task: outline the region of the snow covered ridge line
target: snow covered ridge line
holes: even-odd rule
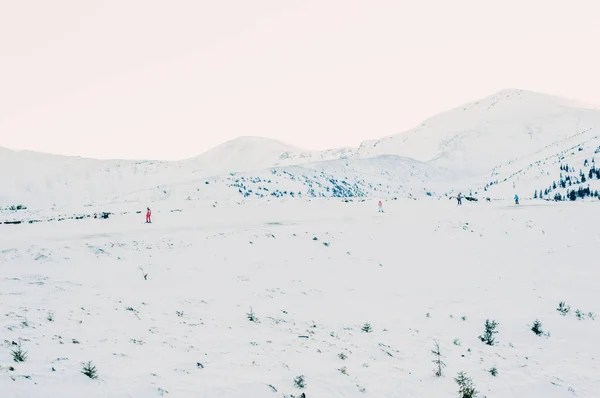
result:
[[[269,139],[244,137],[226,143],[197,157],[177,162],[110,160],[98,160],[48,155],[31,152],[17,152],[0,149],[0,170],[27,170],[20,175],[0,171],[0,203],[11,204],[23,202],[35,208],[50,208],[55,204],[63,208],[85,204],[107,204],[123,200],[149,204],[165,200],[223,200],[238,197],[276,198],[297,196],[322,197],[363,197],[420,196],[428,191],[434,193],[457,192],[485,184],[500,178],[489,177],[492,170],[508,176],[517,170],[517,163],[523,166],[579,143],[600,132],[600,111],[573,107],[570,102],[541,94],[518,90],[506,90],[494,95],[434,116],[413,130],[374,141],[364,142],[357,151],[349,148],[320,151],[304,151]],[[518,188],[520,197],[540,187]],[[210,186],[198,184],[204,179],[210,179]],[[279,174],[276,178],[268,173],[275,168]],[[505,192],[502,197],[511,198],[515,192]],[[520,179],[537,177],[521,175]],[[272,180],[273,184],[267,185],[264,180]],[[232,172],[235,178],[226,178]]]
[[[600,153],[600,137],[595,130],[587,130],[576,136],[572,137],[559,145],[544,148],[532,156],[499,166],[492,171],[490,181],[479,188],[494,196],[508,196],[512,193],[519,192],[519,196],[559,201],[568,200],[573,201],[590,197],[600,199],[600,168],[596,167],[595,159]]]

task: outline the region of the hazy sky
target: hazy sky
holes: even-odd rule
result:
[[[236,136],[249,135],[273,138],[308,149],[357,145],[363,140],[402,132],[429,116],[505,88],[524,88],[600,104],[600,0],[271,0],[188,0],[18,1],[0,0],[0,146],[93,157],[176,159],[194,156]]]

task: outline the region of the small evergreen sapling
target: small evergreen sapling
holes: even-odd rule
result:
[[[484,332],[479,338],[481,341],[490,346],[494,346],[496,343],[494,335],[498,333],[497,329],[498,323],[495,321],[490,321],[488,318],[485,323],[485,328]]]
[[[294,384],[296,388],[302,389],[306,388],[306,383],[304,374],[299,376],[297,376],[294,380]]]
[[[25,362],[27,358],[28,354],[22,347],[20,343],[15,348],[11,350],[11,355],[14,361],[17,362]]]
[[[257,323],[258,321],[258,319],[252,309],[251,307],[249,313],[247,313],[247,318],[249,321]]]
[[[372,326],[367,322],[362,326],[361,330],[366,333],[371,333],[372,331]]]
[[[83,365],[81,372],[83,374],[91,379],[97,379],[97,369],[95,365],[94,365],[92,361],[89,361]]]
[[[434,349],[430,351],[432,353],[434,357],[433,361],[432,361],[435,365],[434,373],[436,377],[442,377],[443,375],[443,368],[447,366],[446,365],[442,360],[442,356],[439,344],[440,343],[436,341],[435,343],[434,341]]]
[[[465,374],[464,372],[460,372],[454,380],[458,384],[459,388],[458,394],[460,398],[476,398],[479,396],[479,392],[475,388],[472,379]]]
[[[570,312],[571,308],[571,307],[567,305],[564,301],[561,301],[558,306],[557,309],[558,312],[563,316],[565,316]]]
[[[535,320],[532,327],[531,326],[531,331],[537,335],[538,336],[540,336],[544,334],[541,321],[537,320]]]

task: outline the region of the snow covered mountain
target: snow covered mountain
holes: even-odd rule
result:
[[[344,148],[321,151],[306,151],[274,140],[257,137],[241,137],[229,141],[201,155],[183,162],[192,166],[193,172],[201,176],[212,176],[232,172],[241,172],[254,171],[274,167],[300,164],[330,160],[343,159],[353,156],[355,150],[351,148]]]
[[[596,211],[600,187],[600,133],[595,112],[543,95],[509,91],[430,119],[418,130],[363,145],[357,150],[303,151],[272,140],[244,137],[222,145],[198,157],[177,162],[97,160],[0,149],[0,333],[0,389],[2,397],[220,397],[224,398],[405,397],[456,397],[456,376],[461,374],[478,397],[598,397],[599,269],[594,261],[599,234],[588,216]],[[459,206],[447,197],[458,190],[505,201],[478,201]],[[519,206],[505,203],[516,193],[526,200]],[[153,222],[145,224],[143,210],[151,205]],[[376,211],[379,198],[384,199],[384,214]],[[578,203],[561,201],[595,197]]]
[[[592,140],[600,134],[600,111],[571,101],[547,95],[520,90],[505,90],[491,96],[434,116],[408,132],[361,144],[358,149],[344,148],[321,151],[307,151],[273,140],[255,137],[241,137],[223,144],[199,156],[176,162],[141,160],[97,160],[0,149],[0,208],[10,206],[58,207],[81,206],[135,199],[146,203],[158,200],[207,199],[230,199],[288,195],[316,197],[350,194],[357,196],[440,195],[467,189],[478,192],[489,191],[486,195],[507,198],[518,192],[523,196],[532,193],[540,183],[538,174],[550,173],[543,159],[559,157],[571,148],[581,146],[585,153],[595,150]],[[537,164],[537,175],[521,172],[522,168]],[[507,189],[497,189],[504,180],[512,180]],[[513,182],[515,174],[519,174],[519,190]]]
[[[600,129],[600,111],[586,108],[582,104],[556,97],[522,90],[504,90],[486,98],[461,106],[428,119],[415,129],[375,141],[363,142],[358,151],[358,157],[368,157],[386,154],[392,154],[409,157],[425,162],[430,162],[459,172],[463,175],[475,175],[486,172],[499,165],[532,154],[549,145],[586,131]]]
[[[203,178],[220,176],[234,172],[247,172],[263,170],[271,167],[286,166],[331,160],[343,159],[352,156],[354,150],[346,149],[319,151],[304,151],[273,140],[253,137],[242,137],[222,145],[195,158],[174,162],[146,160],[100,160],[75,157],[52,155],[28,151],[16,151],[0,148],[0,208],[12,205],[26,203],[30,206],[51,206],[80,205],[109,202],[119,197],[142,191],[164,186],[191,183]]]

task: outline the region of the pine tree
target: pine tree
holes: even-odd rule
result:
[[[435,376],[438,377],[442,377],[443,375],[443,368],[447,366],[446,365],[441,359],[442,355],[440,349],[439,343],[437,341],[433,344],[435,344],[434,349],[430,351],[434,356],[434,360],[432,361],[436,366],[434,372]]]
[[[560,193],[557,192],[554,197],[554,200],[557,201],[562,201],[562,197]]]
[[[537,190],[535,190],[533,198],[536,199],[538,198]]]
[[[577,198],[577,194],[575,190],[571,190],[570,192],[569,190],[568,196],[571,201],[575,201]]]
[[[484,333],[480,336],[479,337],[480,340],[486,344],[492,346],[494,346],[496,342],[495,339],[494,335],[498,333],[497,329],[498,323],[495,321],[490,321],[488,318],[485,323],[485,328]]]
[[[460,398],[475,398],[479,396],[479,392],[475,388],[472,379],[465,374],[464,372],[460,372],[455,379],[455,382],[459,385],[459,389],[458,393]]]

